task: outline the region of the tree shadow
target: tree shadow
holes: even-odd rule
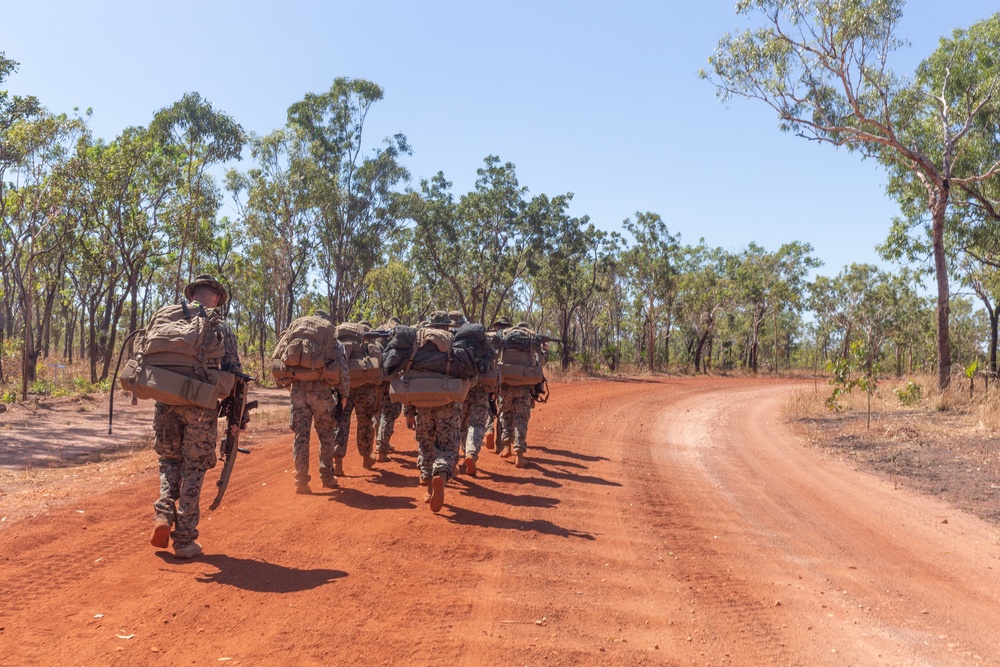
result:
[[[541,496],[507,493],[496,489],[485,487],[475,482],[472,478],[466,476],[455,478],[455,482],[462,487],[465,494],[471,497],[517,507],[553,508],[561,502],[559,499]]]
[[[394,496],[374,495],[366,493],[357,489],[341,488],[338,493],[332,495],[329,500],[357,509],[372,510],[412,509],[416,506],[414,498],[409,496]]]
[[[451,507],[452,514],[446,517],[449,521],[458,524],[507,530],[532,531],[542,534],[564,537],[572,537],[590,540],[596,540],[595,535],[591,533],[565,528],[548,521],[539,519],[523,520],[500,516],[487,514],[459,507]]]
[[[530,447],[529,452],[532,450],[542,451],[548,454],[570,458],[585,461],[595,462],[600,461],[609,461],[609,458],[602,456],[595,456],[582,454],[562,449],[555,449],[543,446]]]
[[[342,570],[322,569],[305,570],[287,567],[254,559],[238,558],[222,554],[203,555],[194,560],[180,559],[165,551],[161,551],[156,554],[166,562],[172,564],[198,562],[207,563],[219,569],[217,573],[197,576],[196,580],[201,583],[213,583],[235,587],[243,590],[266,593],[289,593],[314,589],[349,575]]]

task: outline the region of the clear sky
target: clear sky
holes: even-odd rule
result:
[[[440,170],[453,182],[456,196],[474,187],[475,171],[491,153],[516,165],[519,182],[533,194],[575,193],[571,214],[588,216],[601,228],[614,229],[638,211],[658,212],[686,244],[704,237],[708,244],[736,251],[753,241],[772,251],[794,239],[812,244],[827,276],[854,262],[878,262],[874,246],[884,239],[897,206],[883,195],[884,175],[878,166],[849,153],[779,132],[774,113],[757,101],[718,102],[713,85],[697,77],[721,36],[746,26],[731,0],[671,1],[474,1],[284,2],[189,0],[158,3],[129,0],[6,0],[0,12],[0,50],[21,65],[5,86],[13,94],[34,94],[54,113],[91,108],[94,135],[110,141],[129,125],[146,125],[157,111],[195,90],[250,131],[264,134],[284,125],[288,106],[310,92],[326,91],[337,76],[370,79],[384,88],[386,98],[371,110],[366,130],[369,147],[399,131],[408,137],[414,154],[404,160],[416,183]],[[894,56],[893,69],[907,75],[935,48],[940,38],[1000,10],[996,0],[911,1],[899,31],[913,45]]]

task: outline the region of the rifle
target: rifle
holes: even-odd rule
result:
[[[393,336],[393,331],[375,330],[371,330],[364,333],[363,336],[365,340],[376,339],[387,339]]]
[[[546,403],[549,397],[549,390],[547,380],[543,379],[543,381],[532,386],[531,392],[533,401],[537,403]]]
[[[335,401],[335,406],[334,415],[338,425],[340,423],[343,417],[344,409],[342,405],[341,396],[337,389],[331,389],[332,395]]]
[[[220,406],[219,417],[226,417],[226,435],[220,446],[220,457],[225,461],[218,482],[218,494],[208,509],[215,511],[219,507],[229,482],[237,454],[239,453],[250,454],[249,450],[238,446],[239,434],[246,426],[249,420],[249,412],[258,407],[258,401],[247,402],[247,383],[254,380],[251,376],[235,371],[236,379],[234,389],[231,395],[223,400]]]
[[[487,396],[489,412],[490,416],[494,419],[496,419],[498,415],[498,410],[495,395],[493,394],[488,394]]]

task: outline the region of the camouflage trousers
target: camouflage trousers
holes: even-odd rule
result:
[[[487,423],[491,418],[487,393],[481,388],[477,386],[471,388],[466,399],[462,404],[462,412],[461,433],[464,440],[465,456],[477,459],[486,433]]]
[[[292,449],[295,468],[295,483],[306,483],[310,481],[309,469],[311,429],[314,423],[319,442],[319,469],[321,480],[326,481],[333,477],[333,461],[335,449],[335,431],[337,425],[335,415],[336,401],[329,388],[315,390],[303,388],[300,383],[293,382],[290,391],[291,408],[289,425],[294,434]]]
[[[370,384],[356,388],[352,387],[340,420],[335,431],[335,441],[334,458],[341,458],[345,457],[350,431],[350,420],[352,412],[356,413],[357,423],[357,448],[362,457],[367,459],[371,454],[375,437],[375,426],[380,414],[382,402],[381,384]]]
[[[447,481],[457,461],[461,438],[461,425],[462,403],[454,402],[441,407],[427,408],[416,408],[415,423],[415,438],[418,444],[418,464],[421,479],[427,479],[434,475],[443,475]]]
[[[154,512],[171,522],[173,527],[171,534],[175,547],[188,545],[196,539],[199,534],[197,527],[200,519],[200,496],[206,470],[215,466],[217,462],[216,445],[217,439],[218,415],[216,410],[192,406],[174,406],[156,403],[153,426],[155,434],[154,450],[159,458],[160,497],[154,504]]]
[[[402,404],[392,401],[389,394],[389,383],[382,383],[382,395],[381,412],[379,418],[376,441],[377,445],[377,451],[388,454],[390,450],[390,440],[394,432],[395,423],[402,411]]]
[[[531,386],[502,386],[497,398],[497,407],[500,431],[498,440],[505,446],[510,444],[514,452],[525,452],[527,448],[526,438],[531,410],[534,404]]]

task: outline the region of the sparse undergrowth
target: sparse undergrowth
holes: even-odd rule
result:
[[[814,387],[796,394],[790,401],[787,410],[790,420],[800,427],[810,442],[837,457],[855,462],[859,468],[889,477],[894,485],[937,496],[992,523],[1000,524],[1000,452],[997,447],[1000,436],[1000,386],[985,387],[982,380],[978,381],[971,396],[968,382],[957,379],[946,392],[938,392],[933,376],[882,380],[878,392],[873,396],[871,428],[866,428],[867,408],[864,391],[841,396],[842,411],[831,411],[825,404],[833,389],[820,378]]]

